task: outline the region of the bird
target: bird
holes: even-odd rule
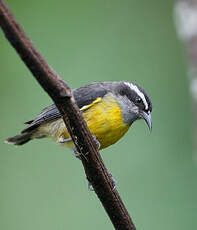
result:
[[[83,116],[91,133],[98,144],[99,151],[115,143],[122,138],[136,120],[143,119],[146,123],[150,131],[152,130],[152,119],[151,121],[152,103],[150,97],[142,87],[134,83],[126,81],[111,81],[107,82],[95,82],[73,90],[72,93],[73,97]],[[34,139],[45,138],[50,138],[62,146],[65,146],[73,150],[75,147],[71,137],[65,125],[61,115],[55,104],[52,104],[42,110],[40,114],[35,119],[25,122],[27,126],[20,134],[6,139],[6,143],[11,143],[15,145],[22,145]]]

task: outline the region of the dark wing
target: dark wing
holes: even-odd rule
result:
[[[60,118],[61,116],[59,112],[59,111],[55,105],[56,104],[53,104],[49,106],[42,110],[40,114],[35,118],[36,119],[31,121],[25,122],[25,124],[29,124],[22,132],[22,133],[33,130],[36,128],[42,123],[48,122],[56,119]]]
[[[103,98],[107,93],[108,91],[106,88],[107,85],[112,83],[110,82],[96,82],[98,83],[93,83],[79,88],[74,90],[73,91],[73,95],[77,104],[80,109],[84,106],[87,105],[89,105],[99,97]]]
[[[104,86],[103,82],[99,82],[97,83],[93,83],[89,85],[81,87],[77,89],[73,90],[73,95],[77,104],[80,109],[84,106],[87,105],[89,105],[99,97],[103,98],[106,93],[108,92]],[[29,124],[28,127],[23,130],[22,133],[29,131],[31,131],[38,127],[40,124],[52,121],[60,118],[62,116],[61,115],[55,104],[52,104],[41,111],[41,112],[34,120],[26,122],[26,124]],[[106,82],[105,85],[106,87]]]

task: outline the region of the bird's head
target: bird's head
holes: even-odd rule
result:
[[[151,100],[149,96],[145,91],[145,90],[136,84],[128,82],[120,82],[118,83],[120,84],[115,87],[115,94],[120,105],[123,117],[123,119],[124,123],[130,125],[136,120],[140,119],[144,119],[149,128],[150,132],[152,129],[151,113],[152,111],[152,104]]]

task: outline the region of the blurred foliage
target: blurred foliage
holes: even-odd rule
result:
[[[197,187],[196,176],[197,172],[192,145],[192,113],[183,48],[177,39],[173,21],[173,1],[102,0],[98,1],[83,0],[34,1],[16,0],[7,0],[8,5],[35,45],[50,64],[67,82],[73,89],[94,81],[114,81],[125,80],[137,82],[150,93],[153,103],[153,129],[151,136],[143,121],[136,122],[120,142],[101,152],[107,167],[118,183],[118,189],[138,229],[154,230],[175,229],[183,230],[195,228],[197,216]],[[100,229],[113,229],[111,224],[94,192],[89,192],[81,163],[73,157],[70,151],[57,146],[50,140],[37,140],[18,148],[4,144],[4,139],[15,134],[25,127],[23,123],[38,114],[43,107],[50,104],[51,100],[35,81],[28,70],[0,31],[0,69],[1,73],[0,86],[1,119],[0,156],[0,229],[7,230],[25,230]]]

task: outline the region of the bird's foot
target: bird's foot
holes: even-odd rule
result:
[[[98,150],[99,150],[101,146],[99,141],[97,139],[95,135],[92,135],[93,138],[96,144]]]
[[[76,147],[74,147],[72,151],[72,153],[77,159],[81,160],[81,155],[80,157],[81,153],[78,152]]]
[[[115,179],[113,177],[112,173],[109,173],[109,175],[111,179],[113,187],[113,190],[115,190],[117,185],[117,183]]]
[[[94,191],[93,187],[91,183],[91,182],[88,181],[88,190],[90,191]]]
[[[76,147],[74,147],[72,151],[72,153],[76,158],[81,160],[81,156],[80,158],[81,153],[78,152]],[[72,139],[71,137],[69,138],[62,138],[64,137],[60,138],[58,142],[62,144],[63,143],[69,142],[73,140]],[[100,148],[100,144],[98,140],[97,141],[96,136],[92,135],[93,138],[96,144],[98,149]]]
[[[75,146],[72,151],[72,153],[77,159],[81,159],[80,155],[81,155],[77,150],[77,149]],[[71,137],[69,138],[62,138],[64,137],[60,138],[58,142],[62,144],[63,143],[69,142],[73,140],[72,139]]]

